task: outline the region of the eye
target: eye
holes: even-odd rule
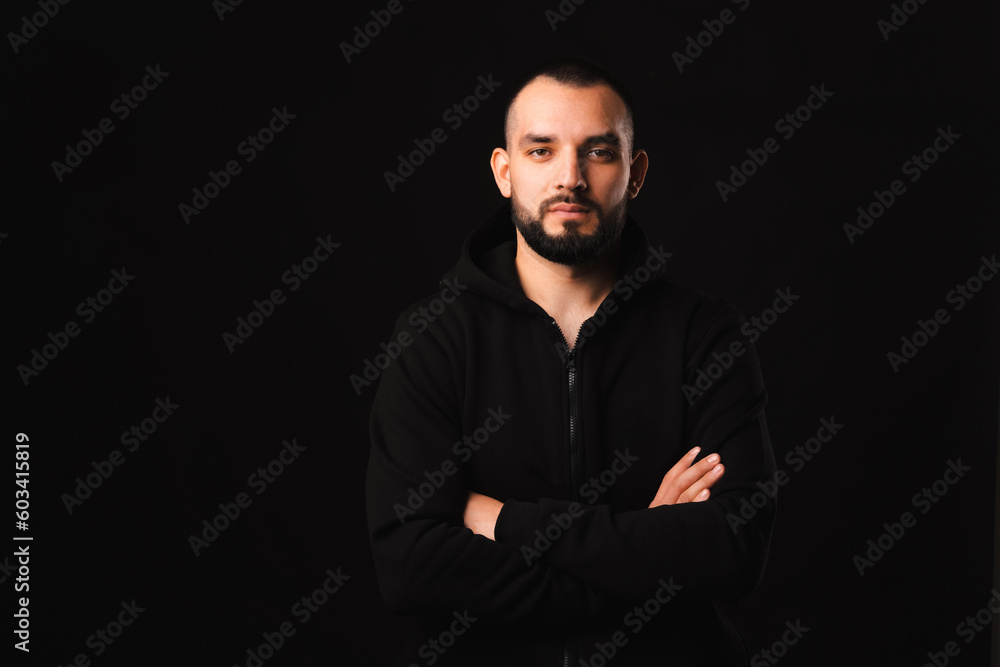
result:
[[[613,151],[606,149],[593,149],[588,153],[595,156],[599,158],[608,159],[613,158],[615,154]]]
[[[542,148],[532,149],[528,154],[531,155],[535,155],[540,157],[543,156],[542,153],[548,153],[549,151],[548,149]]]

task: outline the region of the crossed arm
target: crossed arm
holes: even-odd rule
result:
[[[691,450],[666,473],[653,499],[648,508],[692,502],[700,502],[708,499],[711,487],[720,479],[725,471],[718,454],[714,453],[699,462],[693,463],[701,447],[696,447]],[[470,492],[463,516],[465,527],[470,529],[476,534],[495,540],[494,533],[496,522],[503,507],[502,501],[474,492]]]

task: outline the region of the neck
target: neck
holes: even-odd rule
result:
[[[621,242],[620,238],[601,258],[591,263],[571,266],[552,262],[540,256],[528,246],[522,235],[518,231],[515,265],[524,294],[556,319],[574,313],[586,313],[586,317],[592,315],[611,291],[618,277]]]

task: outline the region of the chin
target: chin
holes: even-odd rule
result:
[[[566,233],[578,233],[584,235],[593,233],[597,225],[597,221],[593,219],[593,214],[589,212],[586,217],[577,220],[569,219],[561,219],[557,216],[547,214],[543,224],[545,231],[551,235],[556,236]]]

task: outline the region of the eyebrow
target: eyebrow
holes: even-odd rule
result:
[[[613,132],[608,132],[603,134],[590,136],[584,140],[582,145],[606,144],[617,145],[621,143],[619,137]],[[545,143],[553,143],[553,138],[549,136],[529,133],[523,136],[519,141],[519,145],[524,146]]]

